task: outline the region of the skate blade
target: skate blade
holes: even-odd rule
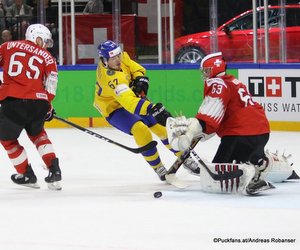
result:
[[[180,189],[184,189],[188,187],[188,184],[183,181],[179,180],[176,176],[175,174],[167,174],[165,175],[166,181],[167,183],[172,185]]]
[[[62,189],[61,185],[59,181],[56,182],[48,183],[46,184],[48,184],[48,188],[51,190],[56,190],[57,191],[62,190]]]
[[[189,174],[199,177],[200,177],[200,173],[196,173],[190,170],[188,170]]]
[[[266,181],[267,185],[261,187],[254,191],[250,192],[246,191],[248,195],[256,195],[260,194],[260,193],[271,189],[275,189],[276,188],[272,183],[268,182],[267,183]]]
[[[39,189],[41,187],[36,183],[30,183],[26,184],[16,184],[18,185],[31,188],[35,189]]]
[[[184,166],[184,167],[187,171],[188,173],[195,176],[200,177],[200,172],[198,173],[193,172],[190,168]]]

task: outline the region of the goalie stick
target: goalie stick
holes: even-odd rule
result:
[[[190,155],[191,152],[193,156],[200,164],[201,164],[211,177],[215,180],[223,180],[235,178],[239,177],[243,175],[243,171],[239,169],[237,171],[233,172],[223,172],[225,173],[219,172],[218,174],[214,174],[200,157],[193,149],[201,138],[198,139],[193,141],[191,145],[189,150],[185,151],[173,164],[170,168],[167,173],[167,175],[174,174],[175,174],[180,167],[184,162]]]
[[[106,137],[96,133],[90,130],[80,126],[74,123],[64,119],[55,115],[53,117],[58,120],[63,122],[80,130],[86,133],[105,141],[118,146],[131,152],[136,153],[141,153],[145,151],[149,150],[153,148],[157,145],[157,143],[156,141],[152,141],[146,145],[138,148],[131,148],[119,143],[112,140]]]
[[[235,178],[237,178],[243,175],[243,170],[239,169],[235,171],[228,172],[226,171],[222,172],[218,172],[218,174],[214,174],[208,167],[205,163],[200,157],[194,150],[191,150],[191,152],[194,158],[201,164],[211,177],[213,179],[217,181],[227,180]]]
[[[208,167],[205,163],[200,157],[193,149],[201,139],[201,137],[196,139],[192,142],[192,143],[189,150],[185,151],[173,164],[168,171],[166,175],[166,181],[170,184],[178,188],[183,189],[187,187],[189,185],[185,183],[186,182],[180,180],[176,177],[176,173],[177,171],[184,162],[190,155],[191,152],[193,156],[198,162],[199,162],[208,173],[213,180],[220,181],[227,180],[235,178],[237,178],[243,175],[243,170],[239,169],[237,171],[231,172],[218,172],[218,174],[213,173]]]
[[[218,171],[218,173],[217,174],[213,173],[203,160],[198,155],[194,150],[191,150],[186,152],[182,155],[182,159],[180,156],[171,167],[178,167],[177,170],[185,160],[190,154],[191,153],[193,157],[197,160],[199,164],[201,164],[211,178],[215,181],[220,181],[220,183],[224,181],[226,182],[230,180],[237,179],[238,179],[242,176],[243,176],[244,172],[242,169],[238,169],[234,171]],[[188,187],[189,186],[186,182],[181,180],[176,177],[176,172],[172,172],[174,173],[167,173],[166,176],[166,182],[180,189],[184,189]]]

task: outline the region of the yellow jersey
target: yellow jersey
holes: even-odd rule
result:
[[[102,61],[100,60],[97,67],[96,76],[97,81],[96,83],[94,101],[94,105],[101,113],[104,117],[108,117],[112,112],[122,107],[132,113],[140,115],[146,115],[149,109],[152,105],[148,100],[137,97],[134,92],[128,87],[132,80],[139,76],[145,75],[146,71],[144,67],[132,60],[126,52],[122,53],[121,67],[120,71],[115,70],[104,67]]]

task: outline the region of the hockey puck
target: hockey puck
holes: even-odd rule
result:
[[[162,196],[162,192],[158,191],[156,192],[152,195],[156,198],[160,198]]]

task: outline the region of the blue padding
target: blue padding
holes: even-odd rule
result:
[[[256,63],[258,64],[252,63],[228,63],[228,69],[300,69],[300,63],[288,63],[284,64],[274,63],[264,64]],[[172,70],[193,69],[199,69],[199,64],[141,64],[148,70]],[[79,64],[77,65],[68,65],[58,66],[58,69],[62,71],[89,70],[96,70],[97,66],[96,64]]]
[[[258,64],[252,63],[228,63],[228,69],[300,69],[300,63],[288,63],[284,64],[272,63],[266,64],[260,63],[262,64],[256,63]]]
[[[75,65],[58,65],[58,70],[67,71],[84,70],[96,70],[97,68],[97,64],[79,64]]]

